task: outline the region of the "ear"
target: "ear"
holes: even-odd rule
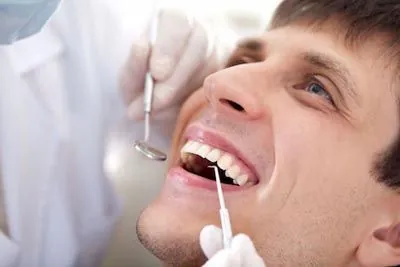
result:
[[[367,239],[362,242],[357,251],[357,258],[361,265],[367,267],[374,267],[393,266],[400,265],[400,223],[392,226],[384,227],[375,230]]]

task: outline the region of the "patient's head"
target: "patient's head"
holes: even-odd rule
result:
[[[224,193],[235,233],[243,232],[249,235],[268,266],[391,266],[400,264],[400,133],[399,99],[400,91],[399,71],[400,53],[400,3],[390,0],[287,0],[280,5],[272,21],[271,28],[260,37],[240,44],[226,68],[208,77],[203,86],[188,99],[181,111],[173,142],[169,171],[163,188],[158,198],[142,213],[138,223],[138,234],[143,244],[164,262],[177,266],[195,266],[204,260],[197,240],[201,229],[208,224],[219,225],[218,202],[214,177],[207,167],[217,160],[224,182]]]

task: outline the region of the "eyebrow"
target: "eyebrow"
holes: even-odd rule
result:
[[[349,96],[357,103],[359,96],[355,89],[355,85],[351,78],[349,70],[339,62],[324,54],[316,52],[307,52],[302,55],[303,60],[304,60],[309,64],[315,66],[315,67],[324,69],[324,70],[335,74],[341,81],[344,85]],[[346,102],[346,99],[344,98],[342,90],[338,89],[341,98]]]

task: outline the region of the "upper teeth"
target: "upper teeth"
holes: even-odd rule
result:
[[[206,159],[213,163],[217,162],[218,167],[225,171],[226,176],[233,179],[235,183],[241,186],[248,182],[248,176],[238,165],[234,164],[237,160],[234,156],[226,152],[220,151],[222,150],[194,141],[188,141],[181,150],[181,157],[185,159],[185,154],[188,153],[194,154]]]

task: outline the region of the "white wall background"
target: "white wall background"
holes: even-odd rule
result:
[[[172,7],[176,8],[183,9],[197,16],[208,18],[221,23],[227,23],[241,35],[247,35],[265,28],[275,8],[280,1],[281,0],[203,0],[199,1],[187,0],[113,0],[120,7],[121,12],[125,12],[126,18],[130,18],[129,10],[133,10],[144,1],[147,3],[152,2],[160,6]],[[134,20],[137,18],[132,18],[130,19]]]
[[[165,5],[176,6],[190,11],[198,15],[215,18],[221,22],[225,21],[227,23],[241,34],[247,34],[259,30],[264,29],[272,13],[279,0],[212,0],[194,1],[174,0],[166,0],[161,2],[165,4]]]
[[[122,168],[123,170],[113,177],[113,181],[124,205],[124,213],[112,242],[105,266],[110,267],[154,267],[161,266],[159,262],[148,252],[143,248],[137,239],[136,234],[136,220],[142,210],[158,193],[163,181],[159,177],[164,177],[165,165],[148,161],[139,156],[132,148],[125,156],[129,160]],[[180,8],[192,13],[197,16],[208,19],[214,23],[229,25],[237,34],[244,37],[250,35],[255,34],[265,29],[268,22],[276,6],[280,0],[203,0],[199,1],[183,0],[160,0],[161,5]],[[120,14],[130,23],[137,23],[137,21],[145,21],[141,17],[149,16],[143,12],[135,12],[134,16],[129,10],[134,10],[145,1],[148,5],[149,0],[109,0],[113,2],[113,6],[119,9]],[[129,161],[139,161],[143,167],[139,170],[130,168]]]

